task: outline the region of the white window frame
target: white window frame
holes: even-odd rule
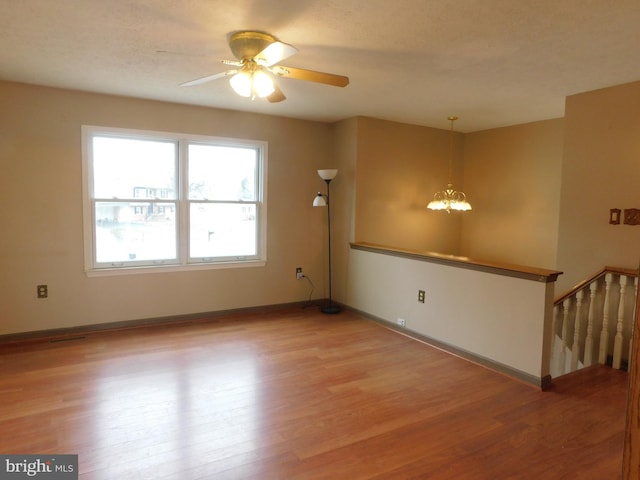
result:
[[[266,265],[267,239],[267,142],[262,141],[154,131],[83,125],[81,129],[82,143],[83,234],[84,240],[84,262],[85,272],[88,276],[137,274],[153,272],[231,268],[259,267]],[[95,237],[96,225],[93,190],[92,149],[92,137],[105,135],[123,138],[128,138],[167,141],[175,141],[178,146],[176,173],[177,179],[176,209],[177,261],[163,262],[140,264],[108,265],[99,264],[96,260],[96,244]],[[190,260],[188,256],[189,234],[189,207],[187,165],[188,147],[190,143],[206,144],[256,149],[258,153],[256,180],[256,239],[257,251],[255,256],[218,259],[207,258]],[[165,198],[159,198],[160,202],[172,201]]]

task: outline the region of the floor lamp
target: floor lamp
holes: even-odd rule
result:
[[[341,310],[340,306],[333,303],[332,298],[332,284],[331,261],[331,227],[330,204],[330,184],[337,174],[339,170],[335,169],[322,169],[317,171],[319,176],[327,183],[327,191],[326,196],[319,192],[314,199],[313,204],[314,207],[327,207],[328,239],[328,261],[329,283],[329,301],[325,306],[321,307],[321,311],[326,314],[338,314]]]

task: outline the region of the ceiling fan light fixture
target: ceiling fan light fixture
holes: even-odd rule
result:
[[[275,88],[272,78],[265,72],[261,70],[242,70],[230,78],[230,85],[237,94],[244,97],[261,98],[269,96],[274,92]]]
[[[238,95],[252,99],[259,98],[265,98],[271,103],[277,103],[287,99],[274,80],[274,76],[306,81],[345,88],[349,83],[349,77],[299,68],[287,67],[278,64],[283,60],[295,54],[298,50],[291,45],[282,42],[272,35],[265,32],[255,31],[238,31],[229,36],[229,47],[237,60],[222,60],[223,64],[238,67],[229,70],[182,83],[181,86],[189,87],[203,84],[224,77],[230,77],[230,86]]]

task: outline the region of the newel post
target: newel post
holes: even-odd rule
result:
[[[622,480],[636,480],[640,471],[640,362],[636,361],[638,357],[640,346],[640,328],[638,328],[640,304],[640,298],[637,294],[638,284],[636,281],[636,300],[633,321],[632,351],[629,354],[629,387],[623,459],[623,469]]]

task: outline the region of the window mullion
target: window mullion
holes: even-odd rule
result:
[[[189,226],[188,173],[188,141],[182,138],[179,143],[176,171],[178,172],[178,192],[177,196],[179,205],[178,212],[178,229],[177,236],[178,254],[179,262],[183,265],[187,264],[188,254],[188,238]]]

